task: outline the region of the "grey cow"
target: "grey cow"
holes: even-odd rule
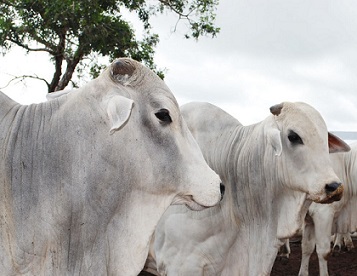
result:
[[[115,61],[96,79],[79,89],[44,103],[26,106],[18,104],[0,92],[0,211],[0,271],[2,275],[137,275],[143,267],[148,250],[150,238],[159,219],[170,204],[187,204],[191,209],[200,210],[218,203],[221,198],[220,179],[207,165],[197,144],[190,133],[180,114],[176,100],[164,82],[151,71],[137,62],[123,58]]]

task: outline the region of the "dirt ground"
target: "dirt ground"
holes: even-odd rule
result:
[[[334,252],[329,258],[328,266],[330,276],[357,276],[357,240],[355,239],[353,240],[355,248],[348,252],[343,251],[339,252]],[[297,276],[300,268],[301,252],[300,242],[290,243],[291,250],[291,254],[289,260],[277,258],[272,269],[271,276]],[[318,260],[315,252],[310,258],[309,275],[312,276],[319,276]],[[141,273],[140,276],[148,276],[153,274],[145,273]]]
[[[330,256],[328,261],[329,275],[332,276],[357,276],[357,240],[355,239],[353,240],[355,248],[348,252],[344,251],[338,252],[333,252]],[[277,258],[272,269],[271,276],[297,276],[300,268],[301,252],[300,242],[295,242],[290,244],[291,250],[291,254],[289,260]],[[309,276],[318,276],[319,274],[318,260],[316,252],[310,257],[309,272]]]

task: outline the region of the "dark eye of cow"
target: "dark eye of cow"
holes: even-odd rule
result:
[[[155,114],[156,117],[161,121],[167,123],[171,123],[172,121],[171,117],[168,110],[166,109],[162,109],[160,110],[156,113]]]
[[[303,142],[301,138],[298,134],[293,131],[290,131],[288,135],[288,137],[289,141],[293,144],[303,144]]]

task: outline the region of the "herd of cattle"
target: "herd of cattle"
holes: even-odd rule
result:
[[[280,247],[285,246],[284,254],[289,255],[288,239],[298,233],[302,233],[302,260],[299,275],[308,275],[309,258],[315,247],[319,257],[320,275],[328,275],[327,258],[330,252],[331,235],[335,234],[334,246],[354,247],[349,233],[357,229],[357,144],[350,146],[327,130],[326,124],[317,110],[305,103],[284,102],[271,107],[270,114],[265,120],[249,126],[245,126],[221,109],[209,103],[189,103],[180,108],[170,90],[156,74],[138,62],[127,58],[122,58],[115,61],[98,77],[79,89],[51,93],[47,102],[25,106],[19,104],[0,92],[0,271],[2,275],[138,275],[142,270],[157,275],[209,276],[256,275],[269,275]]]

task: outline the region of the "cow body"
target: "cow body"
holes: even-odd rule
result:
[[[197,144],[189,132],[181,116],[175,99],[165,84],[150,70],[130,59],[118,59],[99,77],[77,90],[44,103],[22,106],[0,92],[0,211],[0,270],[3,275],[137,275],[142,268],[148,251],[150,238],[159,219],[170,204],[187,204],[194,209],[201,209],[218,203],[221,196],[219,189],[220,179],[206,164]]]
[[[327,259],[331,251],[331,235],[335,233],[334,248],[341,248],[345,246],[349,249],[353,248],[353,243],[349,233],[357,230],[357,142],[350,146],[352,151],[345,153],[337,153],[330,156],[335,172],[341,179],[345,186],[342,199],[329,205],[312,204],[309,209],[307,218],[303,229],[301,247],[302,245],[302,258],[299,275],[303,276],[308,274],[309,259],[315,248],[318,256],[320,275],[324,276],[328,275]]]
[[[146,270],[157,275],[207,275],[212,276],[223,275],[227,276],[238,275],[269,275],[282,239],[293,235],[301,226],[308,208],[312,201],[327,203],[340,198],[340,181],[332,170],[329,159],[328,133],[323,120],[316,110],[303,103],[285,103],[271,108],[272,115],[262,122],[249,126],[243,126],[234,118],[217,107],[204,103],[192,103],[182,106],[181,111],[190,129],[201,148],[207,162],[220,176],[226,185],[225,197],[219,205],[201,212],[192,212],[185,207],[173,206],[168,209],[158,224],[146,266]],[[331,134],[330,150],[348,150],[348,146],[339,139]],[[330,185],[337,189],[326,190]]]

